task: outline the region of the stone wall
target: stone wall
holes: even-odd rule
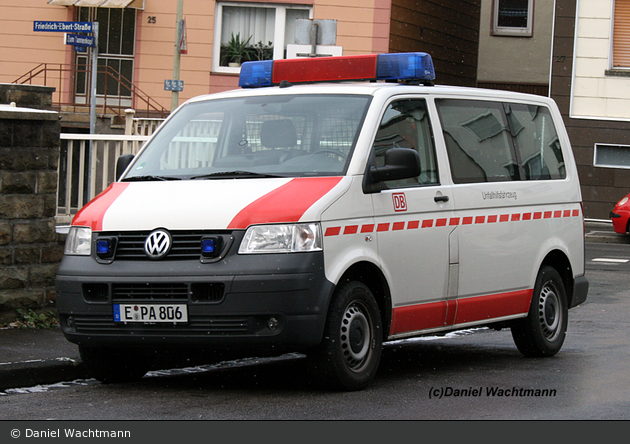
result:
[[[56,88],[34,85],[10,84],[0,84],[0,104],[5,104],[16,103],[18,107],[48,110],[52,108],[52,95]]]
[[[54,305],[55,299],[54,280],[62,254],[62,241],[55,228],[57,177],[57,166],[59,161],[60,127],[58,112],[0,105],[0,321],[15,317],[17,308],[41,308]]]

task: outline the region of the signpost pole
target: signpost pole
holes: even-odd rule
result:
[[[95,134],[96,110],[96,99],[98,60],[98,38],[99,26],[98,22],[94,22],[93,25],[94,47],[92,47],[91,79],[90,92],[90,134]]]
[[[180,46],[182,27],[180,24],[183,19],[183,0],[178,0],[176,18],[176,25],[174,55],[173,76],[173,80],[178,81],[180,78],[180,70],[181,50]],[[171,112],[175,110],[179,104],[179,91],[173,89],[172,93],[171,104]]]

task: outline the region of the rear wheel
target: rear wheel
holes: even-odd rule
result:
[[[84,346],[80,345],[79,348],[81,358],[90,375],[101,382],[108,383],[129,382],[141,379],[151,367],[153,360],[149,353],[142,350],[124,349],[118,349],[106,347],[100,347]]]
[[[345,390],[359,390],[367,387],[374,377],[380,362],[383,334],[380,314],[378,306],[372,293],[368,287],[359,282],[351,281],[341,285],[335,293],[328,314],[323,341],[315,352],[309,356],[310,364],[316,379],[322,382],[329,388]]]
[[[537,277],[529,313],[527,317],[514,322],[511,329],[513,338],[517,347],[525,356],[538,357],[555,355],[562,347],[566,333],[568,321],[568,308],[566,292],[562,279],[554,268],[545,265],[540,271]]]

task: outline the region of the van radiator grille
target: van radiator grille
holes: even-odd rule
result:
[[[168,254],[165,258],[169,260],[199,260],[201,253],[201,238],[208,235],[216,235],[216,232],[200,231],[171,231],[172,241],[172,245]],[[117,238],[117,244],[115,256],[115,260],[145,261],[150,260],[144,252],[144,244],[151,231],[143,231],[139,232],[109,232],[99,233],[99,236],[111,236]]]

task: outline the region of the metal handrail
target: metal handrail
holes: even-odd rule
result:
[[[124,118],[124,110],[130,106],[121,103],[125,100],[130,100],[136,104],[136,109],[145,112],[147,116],[153,115],[162,118],[167,117],[170,111],[166,109],[155,100],[110,66],[98,66],[98,74],[105,75],[104,87],[105,86],[104,94],[97,97],[103,100],[102,115],[106,115],[108,110],[119,118]],[[80,74],[84,74],[87,79],[91,78],[91,66],[82,69],[77,66],[73,67],[69,65],[41,63],[12,82],[16,84],[32,84],[34,79],[38,79],[43,75],[44,86],[55,86],[57,101],[53,101],[53,108],[61,109],[65,106],[75,110],[80,107],[90,107],[90,95],[86,94],[86,103],[77,103],[77,95],[74,90],[75,81]],[[122,87],[130,92],[130,96],[108,95],[107,90],[108,79],[112,79]],[[69,95],[63,86],[69,82],[73,89]],[[67,96],[72,97],[72,102],[64,102],[62,98]],[[143,107],[138,107],[138,102],[143,103]],[[114,105],[112,102],[118,101],[118,105]]]

